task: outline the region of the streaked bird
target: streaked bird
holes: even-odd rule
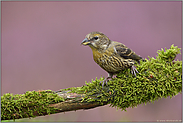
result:
[[[86,45],[88,45],[92,50],[93,54],[93,58],[96,63],[102,68],[106,71],[108,72],[108,77],[103,80],[102,86],[102,88],[105,82],[107,84],[109,78],[112,78],[113,75],[118,73],[123,70],[129,68],[131,68],[131,72],[136,76],[136,72],[137,74],[138,72],[134,66],[136,60],[139,64],[139,60],[143,59],[133,51],[127,47],[123,44],[118,42],[112,41],[105,35],[103,33],[99,32],[92,32],[88,34],[87,34],[85,38],[82,42],[81,44]]]

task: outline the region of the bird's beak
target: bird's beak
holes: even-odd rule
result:
[[[89,45],[91,42],[86,38],[80,43],[84,45]]]

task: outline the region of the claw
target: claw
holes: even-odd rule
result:
[[[106,86],[108,81],[110,81],[108,79],[112,78],[113,74],[114,73],[108,73],[108,77],[104,79],[104,80],[99,83],[101,84],[102,82],[102,88],[106,82]]]
[[[136,73],[139,73],[135,67],[134,64],[131,68],[131,73],[135,75],[136,78]]]
[[[102,88],[106,82],[106,84],[107,86],[107,82],[110,80],[107,80],[111,77],[108,77],[106,78],[102,81],[100,81],[100,85],[102,82]]]

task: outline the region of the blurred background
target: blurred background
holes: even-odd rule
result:
[[[21,94],[27,91],[51,89],[55,91],[60,89],[85,85],[85,81],[89,82],[93,79],[101,77],[106,77],[107,73],[96,64],[92,57],[92,52],[89,47],[80,45],[86,34],[87,34],[93,31],[99,31],[104,33],[111,39],[122,43],[140,55],[145,58],[152,57],[156,57],[157,51],[164,47],[169,48],[173,44],[181,48],[181,11],[182,1],[168,2],[84,2],[22,2],[2,1],[1,15],[2,35],[2,87],[1,95],[6,93]],[[173,120],[181,120],[182,103],[181,96],[183,95],[179,94],[172,98],[162,99],[146,105],[140,105],[135,108],[128,108],[126,112],[113,108],[108,105],[88,110],[83,110],[73,111],[34,118],[28,119],[22,119],[18,121],[61,121],[128,121],[144,121]],[[181,55],[177,55],[176,59],[182,60]]]

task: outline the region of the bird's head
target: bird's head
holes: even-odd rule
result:
[[[103,51],[103,50],[107,49],[107,48],[111,42],[109,38],[107,36],[100,32],[92,32],[88,34],[87,34],[85,38],[82,42],[81,44],[85,45],[86,47],[86,45],[90,46],[90,47],[92,50],[95,49]]]

